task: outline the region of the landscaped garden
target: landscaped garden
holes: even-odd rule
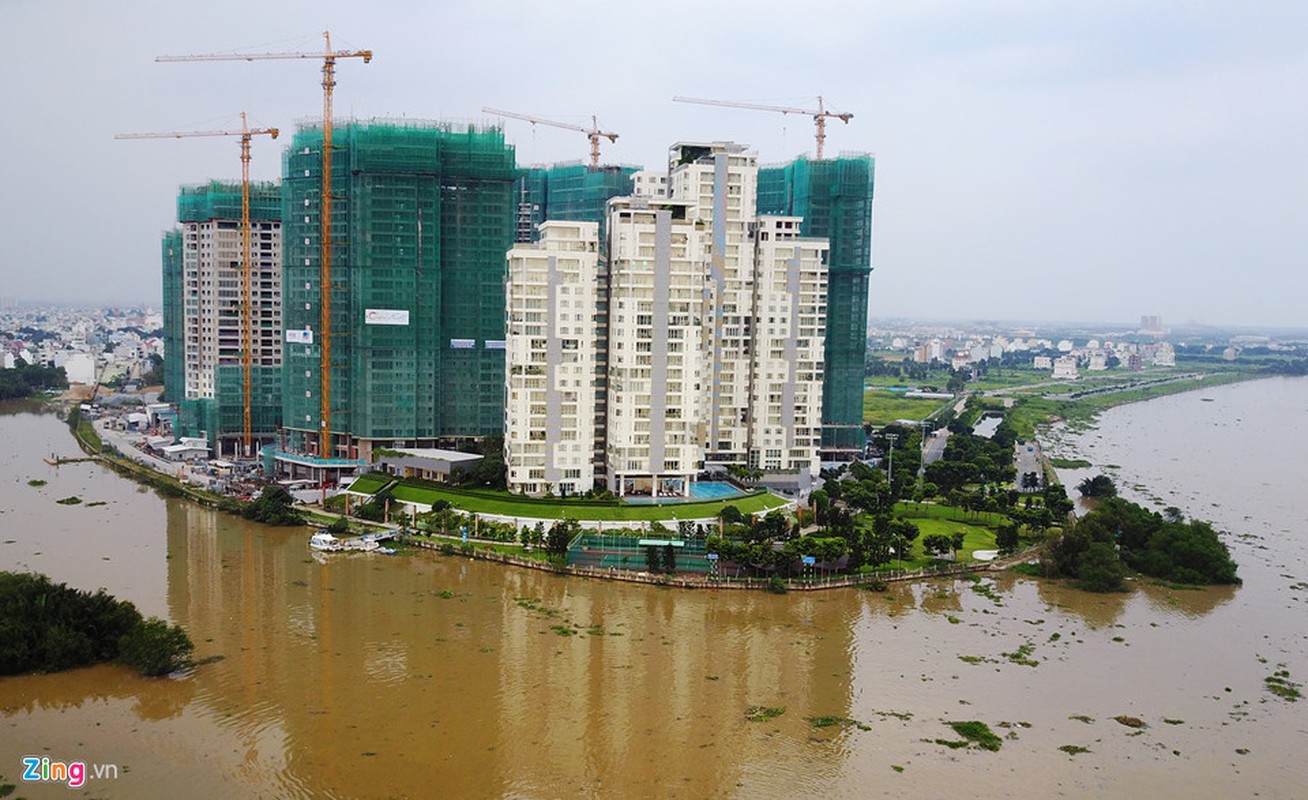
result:
[[[401,479],[387,491],[390,496],[402,502],[433,506],[443,501],[452,507],[466,512],[538,519],[569,519],[622,522],[663,521],[715,518],[724,507],[732,505],[745,514],[762,513],[785,506],[788,501],[765,492],[713,501],[687,502],[663,504],[629,504],[617,499],[587,499],[533,498],[504,491],[485,489],[464,489],[416,479]],[[394,478],[378,473],[369,473],[356,480],[349,490],[369,495],[376,494]]]

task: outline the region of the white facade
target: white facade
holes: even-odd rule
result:
[[[596,263],[595,224],[546,222],[537,245],[518,245],[508,253],[506,359],[505,452],[510,489],[536,494],[584,491],[599,480],[616,495],[686,496],[698,474],[708,466],[737,464],[771,471],[818,472],[827,297],[827,240],[800,237],[802,218],[756,216],[757,167],[755,155],[730,142],[674,144],[664,185],[649,172],[636,174],[637,194],[608,201],[607,263]],[[668,197],[658,197],[658,185],[668,186]],[[575,323],[583,319],[591,323],[584,332]]]
[[[183,274],[184,286],[183,338],[185,351],[185,397],[189,399],[214,398],[217,365],[241,364],[243,283],[241,265],[244,260],[240,220],[210,220],[181,223],[184,246]],[[252,365],[277,367],[282,361],[281,225],[279,221],[251,221]]]
[[[749,414],[748,466],[769,470],[808,469],[811,475],[819,473],[818,449],[821,443],[821,420],[827,286],[827,239],[800,238],[800,217],[760,216],[755,233],[755,318]]]
[[[1054,361],[1053,370],[1051,377],[1058,380],[1076,380],[1079,376],[1076,358],[1071,356],[1063,356]]]
[[[598,282],[598,223],[547,221],[541,225],[538,243],[517,245],[509,251],[506,284],[506,390],[504,440],[509,489],[534,494],[571,495],[592,490],[595,478],[593,461],[595,400],[594,379],[598,333],[596,321]]]
[[[671,148],[669,157],[670,197],[690,203],[688,214],[706,236],[707,269],[702,349],[708,357],[703,388],[706,428],[703,435],[706,461],[713,464],[745,464],[748,460],[751,353],[757,317],[754,278],[754,249],[750,234],[756,212],[758,159],[742,145],[724,142],[707,143],[678,143]]]
[[[702,460],[699,423],[702,417],[705,354],[702,347],[705,235],[695,222],[686,203],[636,197],[609,200],[609,240],[608,415],[606,429],[606,479],[609,490],[617,494],[687,495]]]
[[[635,172],[631,176],[633,183],[633,193],[638,196],[654,198],[668,198],[668,173],[664,171],[655,171],[646,169]]]

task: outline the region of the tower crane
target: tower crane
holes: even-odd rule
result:
[[[678,102],[776,112],[784,114],[795,114],[813,117],[816,129],[816,160],[822,160],[826,135],[826,119],[831,118],[838,119],[847,124],[853,117],[853,113],[840,113],[827,110],[822,97],[817,96],[817,110],[730,101],[683,97],[673,97],[673,101]]]
[[[252,458],[251,405],[252,318],[251,265],[251,235],[249,182],[250,148],[252,136],[268,135],[275,140],[279,134],[278,128],[248,129],[246,112],[241,112],[241,129],[237,131],[223,130],[187,132],[135,133],[115,135],[115,139],[137,139],[239,136],[241,144],[242,181],[242,270],[241,336],[242,348],[243,401],[243,451],[245,458]]]
[[[614,143],[618,137],[617,133],[603,131],[599,129],[597,118],[592,115],[592,125],[588,128],[581,126],[536,117],[487,107],[482,109],[483,113],[491,114],[526,121],[533,124],[542,124],[575,131],[586,134],[590,142],[590,166],[594,168],[599,166],[600,154],[600,139],[605,138]]]
[[[370,50],[332,50],[329,30],[324,32],[324,49],[319,52],[297,52],[158,56],[156,62],[188,62],[322,59],[323,117],[321,214],[320,224],[321,294],[321,390],[319,456],[329,457],[333,454],[331,424],[331,290],[332,232],[331,227],[332,197],[332,155],[333,143],[332,98],[335,81],[336,60],[343,58],[362,58],[365,64],[371,61],[374,53]]]

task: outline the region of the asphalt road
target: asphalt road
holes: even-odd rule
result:
[[[1014,461],[1017,472],[1017,484],[1020,490],[1022,475],[1028,472],[1035,472],[1043,477],[1043,471],[1040,446],[1033,440],[1028,440],[1023,444],[1015,444],[1016,456]]]

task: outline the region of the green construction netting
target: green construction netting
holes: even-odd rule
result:
[[[871,223],[875,161],[870,155],[843,155],[835,159],[817,161],[801,158],[782,166],[760,168],[758,183],[758,213],[803,216],[802,235],[827,238],[831,244],[828,259],[829,281],[823,400],[823,447],[858,448],[862,446],[863,379],[867,337],[868,277],[871,271]]]
[[[178,222],[204,222],[215,219],[238,220],[242,219],[242,193],[240,183],[214,181],[204,184],[180,187],[177,203]],[[281,216],[281,187],[275,182],[251,182],[250,187],[250,220],[279,220]]]
[[[535,225],[546,220],[598,222],[601,247],[606,248],[607,203],[610,198],[630,195],[634,190],[632,176],[639,168],[632,166],[602,166],[595,168],[579,163],[530,168],[519,183],[518,192],[530,204],[531,233],[529,241],[537,240]]]
[[[173,402],[185,397],[184,376],[185,359],[184,348],[184,307],[183,240],[180,228],[164,232],[161,244],[164,337],[163,371],[165,390],[161,399],[167,402]]]
[[[332,313],[332,431],[369,439],[417,439],[451,435],[490,435],[503,430],[504,255],[513,243],[517,199],[512,188],[520,173],[500,130],[456,129],[432,124],[352,123],[334,130]],[[303,433],[320,428],[321,311],[320,254],[321,128],[307,127],[296,133],[284,157],[283,287],[285,329],[284,423],[291,431],[290,446],[303,445]]]

